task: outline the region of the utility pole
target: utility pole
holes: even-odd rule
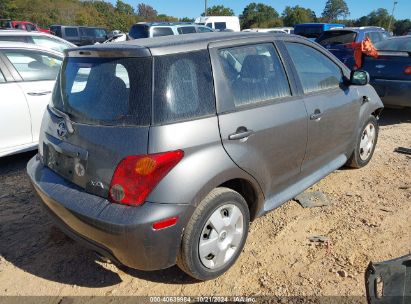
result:
[[[207,0],[205,0],[205,6],[204,15],[206,18],[207,14]]]
[[[391,26],[393,19],[395,8],[398,3],[399,2],[394,0],[393,6],[392,13],[390,17],[390,19],[388,27],[388,32],[391,32]]]

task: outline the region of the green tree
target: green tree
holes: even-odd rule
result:
[[[347,5],[345,1],[346,0],[327,0],[325,7],[323,11],[322,16],[329,22],[330,22],[339,18],[340,17],[346,18],[350,13]]]
[[[389,12],[385,9],[384,8],[380,8],[378,9],[373,11],[369,14],[360,18],[355,22],[355,26],[377,26],[387,28],[389,24],[390,20],[390,16]]]
[[[401,20],[397,20],[394,24],[394,34],[397,35],[404,35],[408,33],[411,29],[411,20],[409,19],[405,19]]]
[[[217,5],[207,8],[207,16],[234,16],[234,11],[230,8],[226,7],[222,5]],[[204,13],[202,13],[201,16],[204,16]]]
[[[142,18],[146,21],[152,21],[156,20],[158,14],[156,10],[152,7],[149,5],[143,3],[139,3],[137,7],[137,15]]]
[[[179,20],[178,18],[171,16],[169,16],[165,14],[159,14],[158,16],[157,14],[156,21],[173,22],[178,22]]]
[[[282,16],[283,22],[285,26],[295,26],[296,24],[314,22],[316,21],[316,17],[315,12],[310,9],[301,7],[297,5],[293,7],[287,6],[282,14]]]
[[[196,21],[192,18],[186,17],[182,17],[184,18],[180,18],[179,21],[182,22],[192,22]]]
[[[121,14],[130,15],[134,15],[134,10],[132,6],[123,2],[122,0],[117,0],[116,5],[116,10]]]
[[[245,7],[242,14],[240,16],[241,28],[254,28],[258,27],[262,28],[267,27],[281,26],[283,24],[281,20],[277,11],[273,7],[260,3],[251,3]]]

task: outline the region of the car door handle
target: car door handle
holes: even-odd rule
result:
[[[42,92],[31,92],[27,93],[28,95],[33,96],[42,96],[46,95],[51,94],[51,91],[44,91]]]
[[[249,130],[245,127],[238,127],[235,133],[229,135],[229,140],[238,140],[246,138],[253,134],[254,132],[253,130]]]
[[[319,109],[316,109],[313,114],[310,115],[310,120],[318,120],[316,121],[320,120],[323,114]]]

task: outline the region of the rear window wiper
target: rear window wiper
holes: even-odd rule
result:
[[[65,113],[52,106],[48,105],[47,108],[50,112],[56,116],[64,119],[67,129],[67,130],[70,134],[74,133],[74,129],[69,116]]]

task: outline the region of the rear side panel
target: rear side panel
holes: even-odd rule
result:
[[[61,137],[61,125],[65,121],[48,111],[44,114],[39,147],[40,153],[43,157],[43,162],[54,171],[91,193],[101,196],[107,197],[112,176],[117,165],[125,156],[143,154],[147,154],[148,131],[149,127],[118,127],[92,125],[73,123],[74,133]]]

